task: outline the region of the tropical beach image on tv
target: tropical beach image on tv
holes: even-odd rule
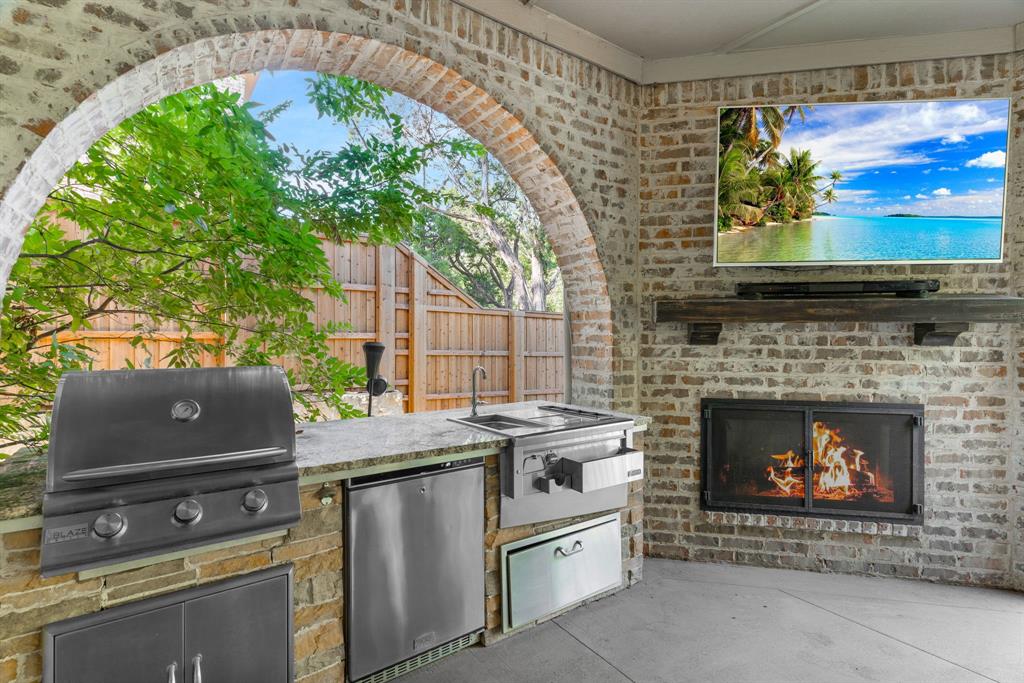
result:
[[[719,150],[717,183],[715,264],[721,266],[807,265],[861,265],[869,263],[932,263],[1001,261],[1002,253],[1003,213],[1009,106],[1006,98],[938,101],[729,107],[719,109]]]

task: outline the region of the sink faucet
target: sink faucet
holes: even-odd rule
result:
[[[475,366],[472,371],[471,411],[471,416],[473,417],[477,416],[477,409],[479,404],[483,404],[487,402],[478,399],[478,374],[482,375],[483,379],[487,379],[487,373],[485,368],[481,366]]]

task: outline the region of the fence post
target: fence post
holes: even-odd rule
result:
[[[409,404],[410,412],[427,410],[427,353],[429,342],[428,313],[427,271],[418,261],[414,254],[410,252],[409,263],[410,271],[409,275],[410,289],[409,303],[410,331],[409,379],[410,385]]]
[[[563,365],[563,402],[571,404],[573,400],[572,374],[573,366],[572,345],[573,343],[570,310],[567,297],[563,289]]]
[[[381,363],[381,375],[394,381],[396,362],[395,334],[396,320],[396,299],[395,295],[396,277],[396,252],[394,247],[389,245],[377,245],[376,250],[376,309],[377,313],[376,327],[377,339],[387,347]]]
[[[509,335],[508,348],[509,376],[508,381],[510,402],[520,402],[524,400],[525,382],[525,366],[526,362],[525,351],[525,319],[523,311],[509,310],[508,327]]]

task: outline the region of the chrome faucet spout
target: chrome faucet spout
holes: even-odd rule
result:
[[[471,394],[471,416],[475,417],[478,413],[478,405],[486,402],[478,400],[478,375],[482,375],[483,379],[487,379],[487,374],[486,369],[481,366],[475,366],[472,371]]]

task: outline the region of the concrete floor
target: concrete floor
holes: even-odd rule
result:
[[[922,683],[1024,682],[1024,594],[996,590],[942,586],[921,582],[647,559],[642,583],[488,647],[475,647],[400,678],[401,683],[680,683],[692,681],[732,683],[826,683],[834,681]]]

